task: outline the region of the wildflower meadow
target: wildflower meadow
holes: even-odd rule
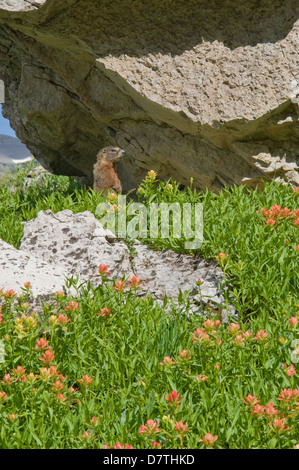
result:
[[[139,295],[143,280],[136,277],[118,279],[105,263],[84,282],[71,278],[66,279],[66,292],[58,292],[36,312],[30,310],[31,285],[29,278],[18,295],[13,289],[0,289],[0,340],[2,347],[0,367],[0,449],[13,449],[288,449],[299,448],[299,389],[298,385],[299,361],[299,304],[298,295],[299,273],[299,189],[272,181],[260,192],[242,187],[225,188],[218,194],[194,189],[192,179],[188,188],[183,189],[174,181],[159,181],[155,172],[150,172],[137,190],[138,199],[146,206],[153,202],[202,203],[204,218],[202,246],[191,254],[217,262],[224,274],[227,321],[219,314],[202,305],[200,313],[194,314],[188,292],[180,294],[177,303],[166,297],[163,303],[158,303],[150,296]],[[49,176],[40,184],[33,184],[23,191],[22,184],[27,169],[0,181],[0,238],[18,248],[22,237],[23,223],[35,217],[40,210],[51,209],[54,213],[67,208],[75,212],[89,210],[95,214],[102,195],[81,188],[70,178]],[[187,253],[183,238],[174,238],[171,230],[168,238],[139,238],[155,250],[169,248],[179,253]],[[203,279],[197,279],[193,286],[200,293]],[[110,195],[111,210],[117,211],[117,201]],[[237,313],[233,318],[229,312],[228,303],[232,303]]]

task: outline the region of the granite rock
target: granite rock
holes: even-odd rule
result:
[[[160,178],[173,178],[187,186],[192,176],[196,187],[219,191],[224,185],[243,184],[253,187],[273,178],[299,186],[299,53],[299,9],[297,0],[250,2],[246,0],[206,0],[168,1],[154,0],[150,3],[143,1],[47,0],[5,0],[0,2],[0,78],[4,80],[6,91],[3,111],[20,139],[46,169],[56,174],[70,175],[87,184],[92,184],[92,171],[98,150],[108,144],[123,147],[127,154],[118,167],[124,191],[137,187],[148,170],[155,169]]]

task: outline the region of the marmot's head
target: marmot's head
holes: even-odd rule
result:
[[[114,163],[116,162],[124,155],[125,151],[117,147],[109,146],[104,148],[99,152],[97,157],[98,161],[100,160],[104,160],[107,162]]]

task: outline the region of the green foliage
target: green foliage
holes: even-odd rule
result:
[[[29,286],[24,286],[24,294],[18,298],[10,291],[0,292],[0,339],[4,343],[5,360],[0,366],[0,448],[103,448],[106,444],[112,447],[118,443],[151,449],[155,443],[163,448],[201,448],[210,444],[205,435],[211,433],[217,439],[210,445],[216,448],[292,448],[298,444],[298,367],[295,360],[298,340],[298,226],[294,222],[297,217],[277,216],[274,225],[262,209],[270,209],[275,203],[297,215],[298,195],[290,186],[270,182],[261,193],[240,187],[225,189],[218,195],[208,191],[198,192],[191,186],[182,192],[176,182],[158,182],[152,172],[137,191],[140,201],[148,207],[151,202],[203,203],[204,212],[204,244],[195,254],[218,262],[223,271],[227,289],[233,293],[235,306],[239,316],[238,323],[221,324],[216,317],[205,318],[192,314],[183,294],[179,296],[180,307],[167,299],[160,306],[150,297],[136,296],[136,289],[125,282],[125,291],[104,273],[100,273],[102,284],[80,283],[74,279],[67,280],[66,289],[75,289],[76,295],[58,293],[51,301],[44,303],[42,316],[28,315]],[[51,209],[54,213],[67,208],[77,212],[88,210],[95,213],[98,203],[106,199],[91,190],[82,190],[72,178],[48,176],[43,184],[34,183],[30,188],[22,189],[26,169],[0,183],[0,238],[18,247],[22,236],[23,222],[35,218],[39,210]],[[156,249],[170,248],[185,253],[184,239],[174,238],[171,230],[169,238],[142,239]],[[175,391],[177,402],[171,406]]]
[[[37,182],[32,178],[31,185],[24,188],[24,181],[26,174],[34,167],[33,162],[23,168],[19,168],[16,174],[0,181],[0,238],[10,244],[18,248],[23,235],[23,223],[36,217],[39,211],[50,209],[55,213],[62,210],[69,209],[76,213],[88,210],[95,212],[97,206],[102,199],[100,194],[90,190],[85,190],[72,178],[62,176],[46,175],[42,183]]]
[[[192,181],[187,191],[179,191],[179,185],[172,181],[159,183],[153,176],[147,178],[138,189],[139,200],[148,207],[150,203],[172,202],[187,203],[203,203],[203,244],[199,251],[189,253],[209,259],[215,259],[219,252],[226,253],[225,272],[230,279],[230,286],[235,298],[234,305],[241,317],[249,315],[265,313],[279,317],[283,313],[289,313],[298,310],[299,262],[298,235],[299,227],[293,223],[296,218],[280,218],[274,226],[266,224],[262,212],[262,208],[269,209],[275,204],[293,211],[297,210],[297,220],[299,220],[298,206],[299,193],[294,191],[292,187],[274,182],[266,183],[263,192],[249,191],[243,187],[225,188],[218,196],[210,191],[198,192],[192,188]],[[170,248],[178,252],[186,252],[184,245],[187,240],[183,237],[178,239],[170,238],[143,239],[144,242],[157,249]]]
[[[218,437],[214,448],[289,448],[297,444],[298,430],[298,390],[286,405],[280,400],[283,389],[294,390],[298,382],[290,363],[290,346],[297,333],[286,318],[279,322],[273,319],[263,318],[252,320],[251,326],[241,323],[228,326],[212,319],[207,320],[177,308],[171,301],[159,306],[150,296],[141,299],[127,283],[125,292],[113,289],[116,283],[104,277],[102,284],[92,287],[89,282],[80,285],[72,278],[66,285],[78,291],[74,297],[60,293],[44,306],[43,319],[38,323],[34,314],[26,316],[27,308],[23,298],[17,302],[13,292],[3,292],[1,334],[5,348],[5,362],[0,365],[0,448],[102,448],[106,443],[111,447],[119,442],[131,445],[135,448],[152,448],[154,440],[166,448],[196,448],[204,445],[200,440],[209,432]],[[261,417],[245,397],[255,395],[270,412],[269,401],[274,403],[274,416],[267,415],[265,409]],[[159,422],[159,431],[154,436],[139,432],[149,419]],[[180,432],[175,428],[181,420],[184,425],[188,423],[188,431],[180,441]],[[286,420],[277,431],[272,429],[280,412]],[[173,406],[165,399],[175,391],[180,397]],[[25,291],[27,298],[30,293],[28,286]]]

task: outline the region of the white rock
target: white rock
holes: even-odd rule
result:
[[[180,292],[190,291],[190,298],[198,311],[202,301],[220,312],[225,304],[223,296],[217,287],[223,283],[222,272],[215,263],[185,255],[179,255],[169,250],[159,252],[151,250],[138,241],[134,244],[135,254],[133,255],[123,241],[113,240],[111,232],[105,229],[89,210],[75,215],[68,209],[55,214],[50,210],[40,211],[35,219],[26,223],[20,249],[16,249],[1,240],[0,247],[0,288],[13,289],[20,293],[25,282],[31,282],[34,299],[46,296],[53,296],[59,290],[63,290],[66,278],[79,276],[80,281],[90,280],[94,285],[101,281],[93,276],[98,273],[100,263],[108,265],[112,279],[137,275],[143,282],[139,295],[150,294],[160,302],[166,295],[176,300]],[[198,278],[202,279],[201,298],[195,283]],[[235,312],[230,308],[230,314]]]

